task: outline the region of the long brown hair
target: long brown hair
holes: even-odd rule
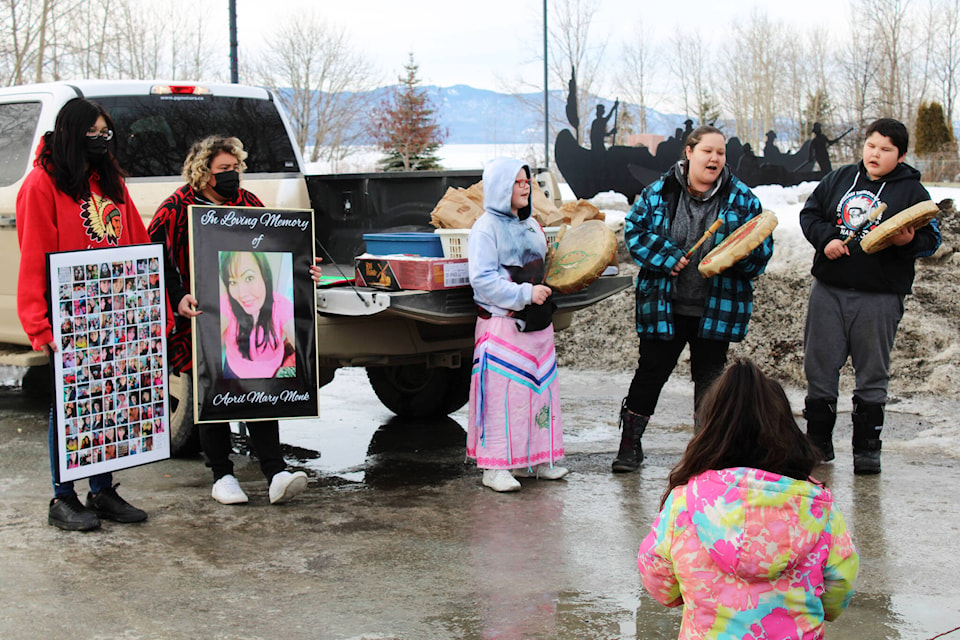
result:
[[[662,498],[661,507],[673,489],[686,484],[695,476],[706,471],[737,467],[755,468],[801,480],[808,480],[819,458],[813,446],[799,428],[793,416],[789,401],[781,385],[766,375],[750,359],[736,359],[714,382],[705,394],[698,413],[701,429],[690,441],[682,458],[669,475],[668,487]]]
[[[86,132],[94,125],[98,117],[102,116],[111,132],[116,130],[113,120],[103,107],[97,103],[83,98],[73,98],[64,104],[57,116],[54,129],[44,134],[38,158],[39,163],[54,179],[57,189],[74,198],[85,198],[90,194],[89,180],[90,172],[96,171],[102,193],[117,203],[124,203],[124,178],[126,174],[118,165],[114,151],[116,142],[116,137],[108,143],[108,152],[95,160],[87,157],[85,147]]]

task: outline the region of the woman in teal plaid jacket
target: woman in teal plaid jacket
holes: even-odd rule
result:
[[[686,140],[681,160],[658,180],[644,190],[626,218],[625,239],[629,251],[640,267],[636,292],[636,325],[640,340],[638,365],[620,413],[621,445],[613,465],[613,472],[635,471],[643,460],[641,437],[655,409],[661,390],[672,372],[684,347],[689,344],[695,408],[708,386],[725,366],[729,343],[743,340],[752,311],[753,288],[751,280],[762,274],[773,252],[773,238],[769,235],[757,248],[715,277],[703,278],[696,268],[702,258],[739,227],[762,212],[760,200],[724,166],[726,142],[722,133],[714,127],[702,126],[694,130]],[[685,254],[717,219],[721,221],[718,231],[689,256]]]

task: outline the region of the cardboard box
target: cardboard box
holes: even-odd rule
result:
[[[439,290],[469,286],[467,258],[441,258],[400,255],[377,256],[368,254],[364,254],[355,258],[356,284],[390,290]]]

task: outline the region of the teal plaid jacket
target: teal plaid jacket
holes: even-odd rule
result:
[[[673,279],[669,274],[685,253],[685,249],[676,245],[670,236],[670,226],[676,211],[682,187],[672,168],[656,182],[644,189],[626,218],[625,242],[633,258],[641,268],[637,278],[636,297],[636,326],[640,338],[671,339],[674,335],[672,301]],[[745,337],[753,306],[753,289],[751,280],[762,274],[773,252],[772,234],[753,251],[730,268],[711,278],[699,331],[701,338],[739,342]],[[762,212],[761,203],[745,184],[728,172],[727,182],[716,195],[722,199],[718,216],[724,221],[714,237],[717,245],[741,225]]]

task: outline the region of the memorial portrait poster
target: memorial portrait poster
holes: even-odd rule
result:
[[[247,421],[318,416],[319,392],[316,341],[316,287],[308,269],[315,262],[313,210],[302,210],[192,205],[189,212],[192,288],[202,313],[193,320],[193,361],[195,422]]]
[[[114,248],[52,253],[48,255],[48,279],[51,296],[51,323],[58,350],[53,354],[56,432],[57,481],[64,482],[170,458],[166,344],[166,313],[162,245],[148,244]]]

